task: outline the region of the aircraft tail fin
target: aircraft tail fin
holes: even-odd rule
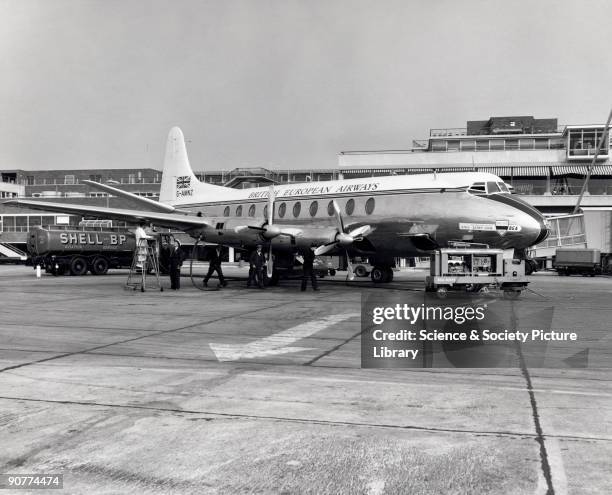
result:
[[[160,194],[160,202],[175,205],[190,203],[203,200],[216,200],[228,192],[227,188],[201,182],[195,177],[189,162],[183,134],[180,128],[174,126],[169,133],[166,147]]]

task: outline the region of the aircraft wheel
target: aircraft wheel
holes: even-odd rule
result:
[[[374,283],[387,283],[393,281],[393,272],[392,268],[388,267],[374,267],[369,275]]]
[[[70,271],[71,275],[78,276],[84,275],[87,271],[87,262],[83,257],[77,256],[71,259],[70,266]]]
[[[329,275],[331,276],[335,276],[336,274],[336,270],[334,269],[330,269],[329,271]]]
[[[367,277],[368,273],[366,269],[363,265],[358,265],[354,270],[354,274],[358,277]]]
[[[109,266],[108,262],[105,258],[101,257],[97,257],[93,261],[91,270],[94,275],[103,275],[107,273]]]

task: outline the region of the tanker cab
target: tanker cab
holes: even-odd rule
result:
[[[498,182],[491,181],[487,182],[475,182],[467,189],[468,193],[479,196],[488,196],[494,194],[510,194],[510,190],[504,182],[500,181]]]

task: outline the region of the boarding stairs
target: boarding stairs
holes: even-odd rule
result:
[[[135,291],[139,290],[144,293],[147,289],[157,289],[163,292],[163,288],[160,279],[160,269],[158,255],[158,244],[156,239],[140,239],[136,248],[134,254],[127,280],[126,287]]]
[[[0,263],[7,262],[11,263],[20,262],[25,262],[28,257],[27,253],[22,251],[8,243],[0,242]]]

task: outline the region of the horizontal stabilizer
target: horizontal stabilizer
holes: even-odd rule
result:
[[[135,194],[101,183],[88,180],[83,180],[81,182],[96,189],[121,197],[129,199],[147,208],[152,208],[158,211],[169,213],[177,211],[174,207],[163,203],[139,196]]]

